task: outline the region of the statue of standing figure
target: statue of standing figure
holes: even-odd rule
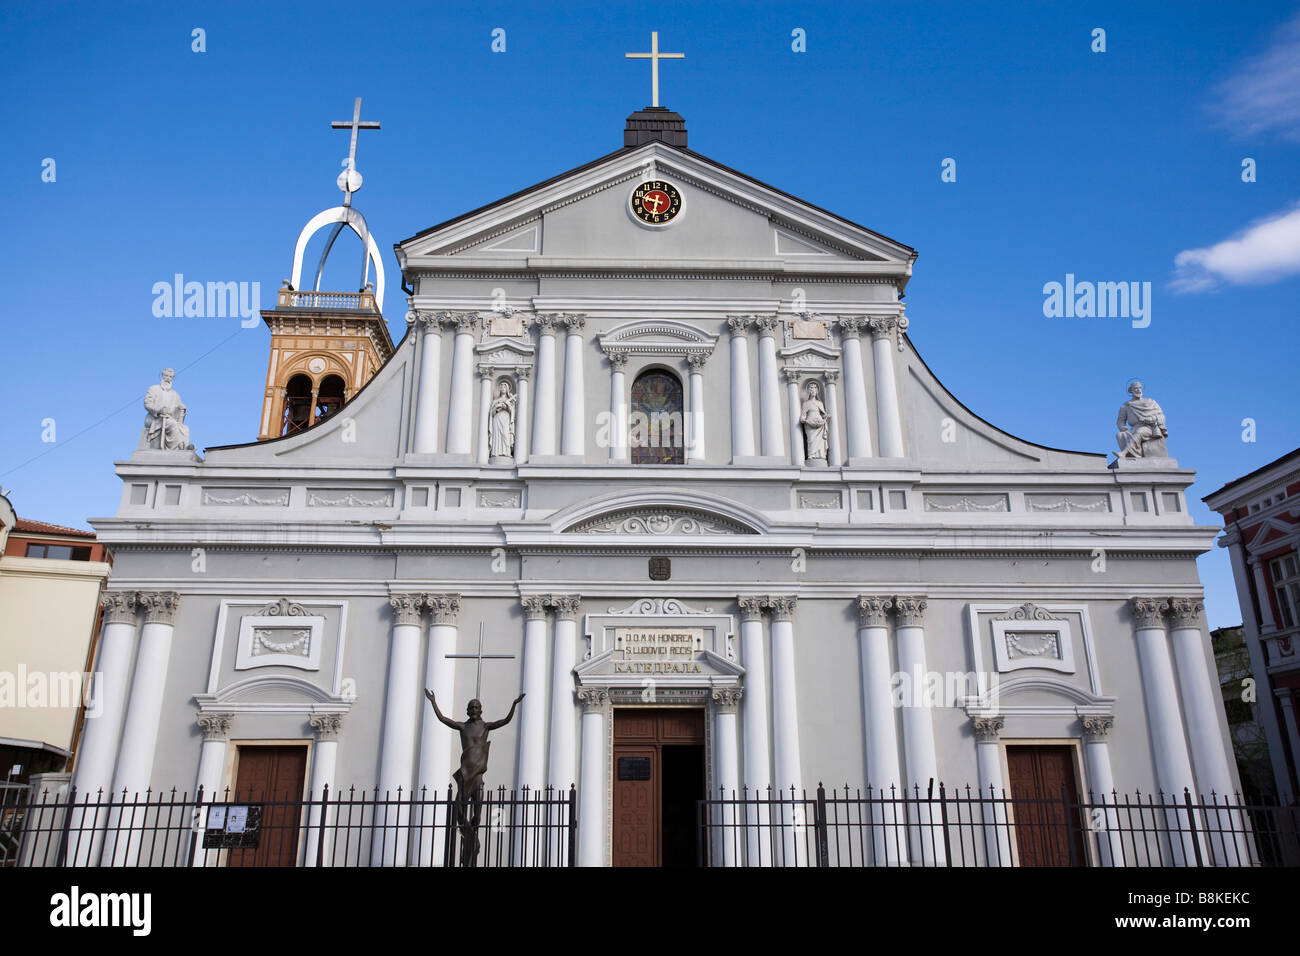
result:
[[[491,458],[513,458],[515,443],[516,400],[508,381],[503,380],[498,383],[496,395],[491,404],[489,411],[490,424],[489,433],[489,453]]]
[[[1153,399],[1143,397],[1143,384],[1135,379],[1129,386],[1130,400],[1120,407],[1117,419],[1118,458],[1167,457],[1165,442],[1168,434],[1163,410]]]
[[[431,691],[426,688],[425,692],[439,721],[459,733],[462,747],[460,767],[452,776],[457,785],[456,804],[457,826],[461,834],[460,866],[476,866],[479,851],[478,830],[481,820],[483,778],[486,772],[490,745],[488,733],[511,722],[518,705],[526,695],[522,693],[514,700],[506,717],[500,720],[487,722],[482,719],[482,705],[478,699],[471,700],[467,706],[467,721],[455,721],[442,714]]]
[[[171,386],[176,372],[171,368],[164,368],[161,373],[161,383],[150,387],[145,394],[144,403],[147,413],[140,448],[173,451],[193,451],[194,447],[190,442],[189,428],[184,423],[187,409],[179,395]]]
[[[802,405],[800,420],[804,433],[806,450],[805,455],[806,460],[826,463],[828,458],[829,419],[824,405],[820,398],[820,386],[818,382],[812,381],[807,384],[806,398]]]

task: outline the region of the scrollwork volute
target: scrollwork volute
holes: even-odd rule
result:
[[[887,626],[887,614],[893,603],[892,598],[887,596],[858,595],[859,627],[882,627]]]
[[[985,743],[996,742],[999,738],[1004,728],[1005,718],[999,714],[990,716],[980,716],[972,718],[972,723],[977,741]]]
[[[1165,629],[1164,613],[1168,607],[1168,603],[1161,598],[1133,597],[1129,603],[1135,629]]]
[[[422,601],[420,594],[403,593],[391,595],[389,600],[390,606],[393,611],[393,624],[398,626],[403,625],[419,625]]]
[[[894,598],[894,604],[897,614],[897,624],[901,627],[925,627],[925,613],[929,604],[925,597],[912,595],[908,596],[901,595]]]
[[[1173,628],[1178,629],[1197,629],[1200,625],[1201,615],[1204,610],[1204,603],[1198,599],[1174,598],[1168,602],[1168,612]]]
[[[457,625],[461,606],[461,595],[454,593],[428,593],[423,596],[423,603],[430,611],[433,624]]]
[[[100,597],[100,605],[103,610],[103,624],[135,624],[138,607],[138,601],[136,592],[121,591],[105,591]]]
[[[1106,741],[1114,725],[1114,717],[1110,715],[1086,715],[1081,718],[1084,735],[1087,740],[1098,742]]]
[[[144,620],[146,624],[155,623],[174,625],[175,615],[180,605],[180,595],[176,592],[158,592],[139,592],[138,601],[145,613]]]

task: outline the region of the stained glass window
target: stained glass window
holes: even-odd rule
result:
[[[650,370],[639,375],[633,383],[631,391],[631,413],[629,423],[629,444],[632,464],[684,464],[685,433],[683,389],[680,379],[671,373],[660,370]]]

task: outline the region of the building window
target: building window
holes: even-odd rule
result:
[[[680,379],[672,373],[660,370],[649,370],[638,376],[631,388],[631,413],[629,421],[629,443],[632,464],[684,464],[684,408],[683,389]]]
[[[1281,616],[1283,628],[1291,628],[1300,623],[1300,556],[1295,553],[1273,560],[1270,564],[1270,572]]]
[[[39,558],[61,560],[89,561],[91,551],[90,547],[77,547],[68,545],[27,543],[25,556],[31,558]]]

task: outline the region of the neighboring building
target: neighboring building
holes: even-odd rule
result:
[[[1300,727],[1297,722],[1300,686],[1300,532],[1300,449],[1295,450],[1223,487],[1202,499],[1225,519],[1225,533],[1218,543],[1229,551],[1243,622],[1243,635],[1256,685],[1260,722],[1265,733],[1278,795],[1285,802],[1291,802],[1297,793],[1297,756],[1300,752]]]
[[[1241,626],[1211,630],[1211,641],[1219,675],[1222,697],[1245,801],[1251,803],[1276,800],[1277,792],[1268,751],[1267,737],[1258,716],[1257,688]]]
[[[880,788],[968,784],[1045,802],[1080,793],[1239,791],[1205,623],[1195,558],[1212,546],[1215,529],[1194,526],[1184,495],[1195,474],[1165,455],[1163,414],[1135,383],[1124,416],[1136,426],[1122,459],[1037,445],[985,422],[945,389],[909,340],[903,299],[916,251],[689,149],[683,118],[659,107],[629,116],[623,148],[398,243],[403,285],[411,289],[406,333],[382,368],[338,411],[300,433],[193,454],[182,429],[116,464],[125,487],[116,515],[92,521],[117,558],[102,636],[105,680],[126,702],[88,727],[75,781],[79,794],[170,789],[308,795],[324,786],[443,793],[460,753],[456,736],[436,721],[422,691],[432,689],[445,712],[459,717],[476,688],[475,664],[446,656],[483,651],[513,657],[481,662],[485,717],[499,718],[525,692],[515,720],[493,733],[489,786],[578,788],[577,854],[585,865],[682,862],[692,854],[695,802],[709,792],[842,784]],[[382,275],[372,296],[299,291],[301,261],[267,325],[308,329],[316,313],[382,313]],[[382,864],[436,860],[440,849],[398,826],[370,860]],[[929,837],[875,847],[873,863],[936,861]],[[1020,861],[1058,862],[1055,849],[1019,847]],[[1106,839],[1088,833],[1088,859],[1107,860]],[[1111,407],[1097,409],[1098,435],[1111,439]],[[120,840],[112,860],[131,863],[140,850]],[[272,401],[259,433],[283,418]]]
[[[0,495],[0,782],[25,780],[33,773],[65,770],[80,729],[87,702],[94,711],[93,685],[86,680],[99,628],[100,592],[110,573],[110,558],[94,533],[16,517],[9,500]]]

